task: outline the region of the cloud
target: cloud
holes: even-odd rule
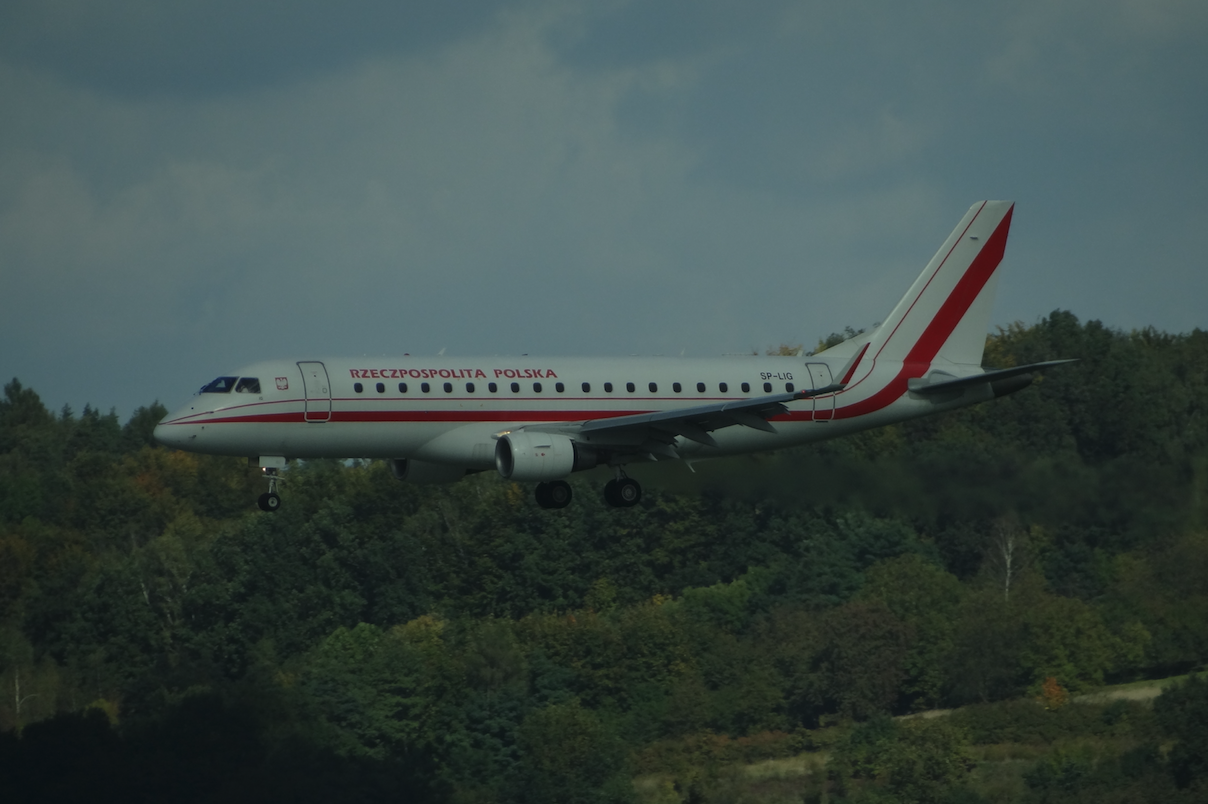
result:
[[[71,84],[83,85],[101,93],[130,98],[169,97],[203,98],[311,79],[369,58],[387,56],[420,57],[494,24],[496,15],[510,4],[491,0],[447,0],[439,4],[389,2],[385,0],[346,0],[336,5],[316,0],[292,0],[288,3],[233,0],[184,0],[166,4],[149,0],[115,0],[101,4],[82,0],[9,0],[0,11],[0,52],[7,63],[46,71]]]
[[[970,202],[989,195],[1021,201],[1000,294],[999,320],[1033,319],[1059,305],[1116,324],[1185,329],[1204,321],[1193,300],[1208,290],[1194,235],[1204,213],[1203,104],[1188,103],[1205,81],[1202,12],[1170,2],[1161,14],[1127,3],[1079,28],[1086,4],[1030,4],[987,10],[940,2],[919,7],[781,3],[736,11],[726,4],[579,3],[455,5],[429,21],[364,2],[341,15],[305,4],[286,27],[274,27],[276,5],[229,6],[117,4],[101,19],[90,3],[14,4],[0,14],[0,104],[7,110],[0,148],[0,370],[79,407],[79,387],[106,388],[91,399],[128,409],[256,359],[274,356],[401,351],[715,354],[813,340],[846,325],[867,326],[886,313]]]

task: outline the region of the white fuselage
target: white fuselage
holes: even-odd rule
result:
[[[369,358],[263,362],[242,368],[231,377],[258,379],[259,392],[198,393],[189,404],[164,419],[155,434],[162,443],[197,452],[254,457],[270,455],[291,458],[407,458],[474,469],[493,469],[496,434],[535,423],[582,422],[828,386],[848,360],[816,357],[750,356],[697,359],[650,357],[620,358]],[[788,403],[789,413],[770,419],[776,433],[743,427],[715,430],[716,447],[678,438],[677,452],[693,459],[769,450],[828,438],[981,401],[993,396],[985,386],[939,402],[907,393],[906,378],[922,376],[930,366],[877,365],[871,358],[861,365],[841,392]]]

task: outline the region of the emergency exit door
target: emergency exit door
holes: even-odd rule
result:
[[[304,417],[307,422],[325,422],[330,420],[332,407],[330,384],[324,364],[320,362],[299,362],[298,365],[302,372],[305,395],[305,412]]]
[[[823,363],[807,363],[806,367],[814,390],[825,388],[834,382],[828,365]],[[835,401],[834,393],[819,397],[813,397],[814,421],[829,421],[834,417]]]

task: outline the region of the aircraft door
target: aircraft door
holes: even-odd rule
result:
[[[305,395],[305,412],[304,417],[306,422],[325,422],[330,420],[332,405],[329,379],[324,364],[320,362],[299,362],[298,365],[302,372]]]
[[[824,363],[807,363],[806,367],[809,373],[812,389],[818,389],[826,387],[834,382],[828,365]],[[815,421],[828,421],[833,418],[835,406],[835,394],[829,394],[825,396],[813,398]]]

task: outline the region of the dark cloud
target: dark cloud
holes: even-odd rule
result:
[[[494,24],[507,0],[445,0],[435,3],[376,0],[250,2],[246,0],[187,0],[180,2],[133,0],[99,3],[86,0],[11,0],[0,6],[0,59],[10,64],[48,71],[66,82],[123,97],[204,97],[308,79],[372,57],[392,55],[419,56]]]
[[[696,58],[735,48],[747,47],[760,37],[773,33],[783,7],[777,3],[752,5],[705,0],[663,0],[659,2],[613,2],[586,3],[577,14],[569,15],[548,28],[547,42],[563,63],[584,70],[612,70],[646,66],[654,63]]]
[[[1032,320],[1058,307],[1123,328],[1151,325],[1176,332],[1203,325],[1208,275],[1199,241],[1205,215],[1208,13],[1191,0],[1031,0],[988,8],[953,2],[757,3],[567,0],[426,4],[27,2],[0,5],[0,377],[16,375],[53,403],[117,405],[123,415],[158,396],[171,404],[209,378],[260,358],[292,355],[416,353],[711,354],[801,342],[882,318],[970,203],[989,196],[1019,201],[994,321]]]

